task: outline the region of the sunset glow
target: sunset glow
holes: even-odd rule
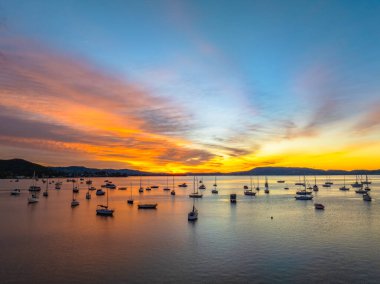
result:
[[[324,2],[313,3],[300,1],[299,8],[290,9],[284,2],[282,9],[292,10],[286,15],[266,1],[256,3],[247,0],[236,12],[218,8],[218,2],[206,1],[200,5],[187,1],[162,1],[159,10],[150,2],[135,3],[130,7],[122,1],[113,1],[102,11],[67,1],[64,9],[58,9],[59,2],[48,2],[43,12],[38,10],[39,3],[27,3],[21,7],[11,1],[0,5],[0,159],[22,158],[41,164],[55,166],[79,165],[102,168],[126,168],[146,171],[178,173],[191,172],[225,172],[240,171],[262,166],[310,167],[324,169],[378,169],[380,158],[380,84],[377,76],[380,72],[380,40],[378,36],[379,18],[374,9],[362,10],[362,4],[355,2],[343,13],[343,4]],[[365,13],[359,23],[354,20],[355,13]],[[143,18],[133,17],[134,13],[147,15]],[[98,21],[93,20],[94,15],[103,15]],[[325,27],[330,20],[333,28]],[[338,13],[340,21],[334,21]]]

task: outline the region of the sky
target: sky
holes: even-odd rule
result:
[[[162,0],[154,1],[87,1],[83,0],[49,1],[0,1],[0,159],[21,158],[45,165],[56,166],[79,165],[102,168],[124,168],[160,172],[224,172],[241,171],[263,166],[306,167],[325,169],[380,169],[380,159],[380,5],[380,1],[252,1],[195,0],[189,1]]]

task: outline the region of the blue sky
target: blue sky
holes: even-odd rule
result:
[[[194,148],[231,159],[230,154],[221,148],[232,148],[245,154],[240,158],[248,165],[256,165],[254,154],[256,150],[265,148],[264,143],[290,142],[298,137],[313,137],[312,145],[325,145],[324,137],[333,129],[336,136],[352,136],[341,142],[341,149],[362,143],[377,143],[379,138],[378,120],[374,108],[379,105],[380,41],[378,34],[380,5],[379,1],[63,1],[0,1],[1,33],[7,38],[21,38],[61,56],[84,62],[103,74],[137,86],[152,97],[179,106],[181,117],[175,116],[181,125],[176,131],[164,130],[165,134],[187,139]],[[171,125],[161,116],[156,117],[152,113],[161,110],[151,105],[146,111],[152,114],[149,119],[159,121],[164,125]],[[357,132],[358,125],[371,128],[365,134]],[[278,151],[263,151],[262,157]],[[336,152],[336,140],[329,151]]]

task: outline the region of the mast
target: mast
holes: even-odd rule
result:
[[[250,176],[250,189],[252,192],[252,176]]]
[[[132,181],[130,182],[131,194],[131,201],[132,199],[132,189],[133,189],[132,185]]]

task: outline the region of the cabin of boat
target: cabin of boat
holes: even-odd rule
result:
[[[156,209],[158,204],[156,203],[152,204],[138,204],[138,209]]]
[[[300,190],[295,193],[298,195],[310,195],[313,193],[310,191],[304,190]]]

